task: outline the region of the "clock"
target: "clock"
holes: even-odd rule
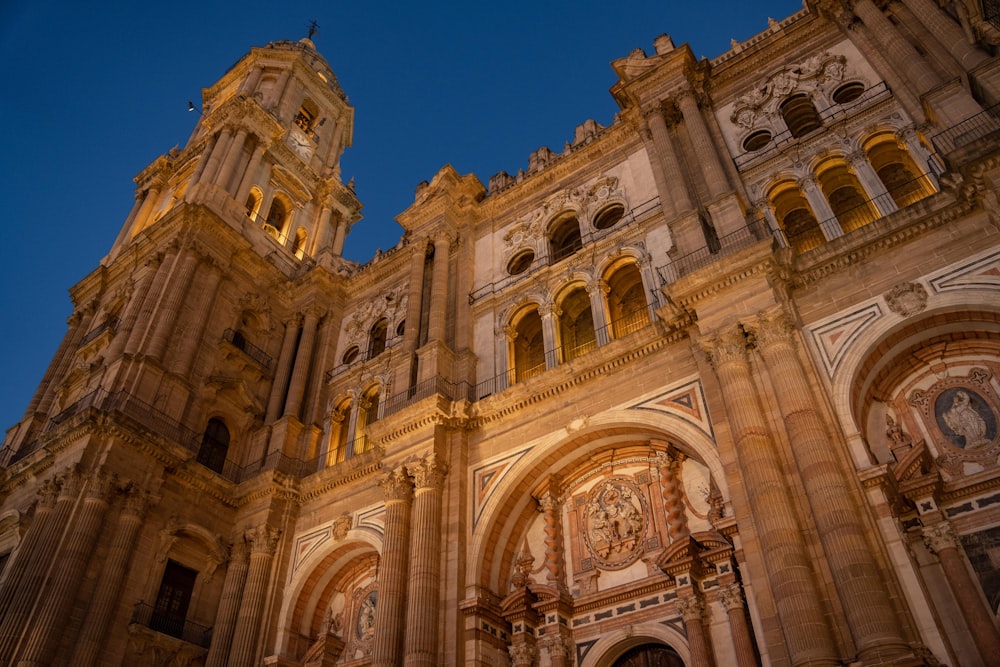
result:
[[[292,150],[304,160],[309,160],[314,150],[314,145],[311,139],[299,129],[295,128],[290,131],[287,138],[287,143]]]

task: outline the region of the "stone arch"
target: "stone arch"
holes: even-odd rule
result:
[[[282,606],[279,612],[277,627],[281,629],[278,641],[278,650],[291,650],[300,655],[306,648],[304,638],[315,638],[324,619],[325,612],[337,585],[348,580],[359,571],[368,569],[375,570],[383,547],[382,541],[371,532],[353,529],[346,532],[341,540],[330,534],[325,543],[306,556],[302,562],[296,566],[286,588]]]
[[[675,416],[638,410],[614,410],[589,419],[584,427],[573,424],[530,443],[532,449],[505,474],[502,484],[487,500],[472,536],[469,563],[475,563],[477,568],[470,568],[467,584],[485,587],[501,595],[505,594],[516,549],[516,541],[536,515],[532,492],[548,473],[573,469],[595,452],[647,442],[651,439],[668,441],[705,466],[727,504],[730,496],[716,448],[706,434],[689,422]]]
[[[646,622],[611,631],[603,635],[589,650],[586,655],[579,663],[579,667],[609,667],[628,650],[641,645],[651,643],[664,645],[674,649],[686,664],[691,664],[689,645],[684,634],[675,627],[666,624]]]
[[[855,467],[860,470],[872,465],[873,461],[862,435],[865,431],[866,413],[861,405],[874,377],[904,350],[911,349],[921,341],[940,335],[962,334],[974,326],[991,336],[1000,335],[1000,309],[997,305],[996,291],[980,290],[950,292],[936,297],[934,307],[908,318],[894,314],[878,319],[858,336],[853,346],[845,354],[839,368],[831,381],[833,402],[851,446],[851,454]]]

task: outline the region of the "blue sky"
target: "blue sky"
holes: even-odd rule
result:
[[[253,46],[305,36],[310,19],[320,24],[314,43],[332,66],[356,111],[354,142],[342,161],[344,181],[354,176],[364,215],[347,239],[344,256],[360,262],[396,244],[401,231],[393,219],[412,202],[415,186],[449,162],[461,173],[475,173],[484,184],[496,171],[527,168],[528,154],[544,144],[558,152],[584,119],[610,124],[617,108],[607,90],[616,82],[609,63],[639,46],[651,54],[653,38],[667,32],[677,44],[690,43],[696,55],[712,58],[728,50],[731,37],[743,41],[767,28],[768,16],[781,20],[803,6],[794,0],[691,2],[633,0],[627,3],[521,1],[465,3],[323,2],[282,3],[253,0],[237,3],[175,1],[171,3],[9,0],[0,3],[0,62],[6,63],[0,122],[5,131],[0,168],[0,194],[5,242],[0,245],[0,310],[5,344],[0,349],[0,426],[6,429],[20,419],[64,334],[66,318],[73,312],[67,289],[95,268],[111,245],[134,200],[133,176],[172,146],[185,144],[197,118],[185,108]]]

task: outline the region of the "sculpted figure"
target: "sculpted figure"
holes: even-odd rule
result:
[[[942,415],[944,423],[956,434],[965,438],[965,448],[973,448],[987,443],[986,435],[987,427],[985,421],[972,405],[970,396],[968,392],[959,390],[954,396],[951,408]]]

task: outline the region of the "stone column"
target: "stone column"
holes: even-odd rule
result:
[[[971,44],[966,38],[961,27],[943,12],[940,6],[931,0],[902,0],[902,4],[911,10],[916,17],[940,43],[961,66],[965,71],[969,71],[989,59],[988,55]]]
[[[409,586],[405,651],[405,665],[432,667],[439,664],[438,648],[440,644],[438,623],[442,591],[440,571],[443,546],[441,542],[442,492],[446,467],[431,453],[421,461],[410,467],[415,483],[410,553]]]
[[[557,366],[561,363],[562,356],[558,341],[558,337],[556,331],[555,318],[562,312],[551,303],[545,303],[539,309],[539,314],[542,321],[543,335],[543,343],[546,368],[553,368]]]
[[[546,583],[550,586],[559,590],[566,590],[565,557],[561,514],[562,504],[552,490],[547,490],[541,497],[537,499],[539,511],[543,513],[545,540],[545,557]]]
[[[407,605],[407,584],[410,537],[410,518],[413,484],[404,467],[400,466],[388,474],[381,484],[386,496],[385,534],[378,575],[378,600],[375,619],[375,634],[370,663],[375,667],[396,667],[403,663],[403,648],[405,629],[405,616]]]
[[[317,219],[315,239],[314,246],[311,254],[316,255],[329,246],[331,234],[331,229],[330,222],[332,214],[332,208],[328,204],[322,206]]]
[[[676,216],[679,203],[675,199],[671,189],[675,186],[667,175],[667,168],[665,164],[665,158],[660,154],[670,151],[669,157],[673,159],[676,168],[676,157],[672,151],[672,147],[661,109],[657,107],[646,112],[643,117],[652,146],[647,145],[648,157],[665,219],[670,220]]]
[[[876,6],[872,0],[855,0],[854,11],[866,28],[875,36],[890,65],[898,70],[913,86],[917,94],[922,95],[943,82],[926,60],[905,38],[896,27]]]
[[[247,129],[240,128],[228,149],[216,180],[217,185],[230,193],[230,184],[237,163],[242,156],[247,136]]]
[[[426,259],[426,246],[423,238],[415,241],[411,249],[407,310],[403,344],[403,350],[407,353],[414,353],[419,345],[420,317],[422,305],[424,271]]]
[[[29,555],[31,559],[26,565],[5,610],[5,614],[0,625],[0,664],[5,665],[13,664],[14,655],[21,641],[22,634],[30,627],[28,622],[40,591],[46,579],[58,546],[79,493],[81,485],[80,475],[74,470],[59,477],[55,483],[61,485],[52,515],[45,522],[37,543]]]
[[[770,200],[765,197],[756,201],[755,205],[759,211],[763,213],[770,234],[778,239],[780,246],[784,248],[789,246],[788,240],[776,217],[773,209]]]
[[[612,337],[608,320],[606,297],[611,289],[604,280],[597,279],[585,284],[592,310],[592,318],[595,330],[595,337],[597,345],[606,345]]]
[[[241,536],[232,546],[226,576],[224,581],[212,634],[212,641],[206,658],[205,667],[225,667],[231,647],[249,564],[249,545]]]
[[[927,28],[917,17],[910,6],[906,2],[892,2],[886,3],[891,13],[909,34],[911,43],[920,44],[926,53],[927,59],[933,64],[940,75],[946,78],[960,78],[965,74],[965,70],[945,47]]]
[[[220,133],[208,157],[204,168],[201,172],[200,177],[197,183],[210,183],[214,182],[219,168],[220,163],[227,152],[232,139],[231,129],[225,127]],[[196,182],[192,179],[189,189],[194,186]]]
[[[88,331],[93,322],[94,310],[93,306],[88,306],[85,313],[79,310],[72,315],[68,321],[69,328],[58,350],[44,376],[25,414],[32,415],[37,412],[47,413],[55,396],[55,392],[50,392],[49,387],[54,382],[58,383],[66,374],[83,338]]]
[[[71,531],[55,563],[46,588],[30,626],[30,632],[18,663],[19,667],[47,667],[54,658],[68,617],[76,600],[78,591],[101,529],[109,503],[109,496],[114,488],[116,479],[101,470],[91,475],[80,507],[74,516]]]
[[[547,635],[541,642],[549,657],[551,667],[570,667],[573,663],[572,646],[567,637],[557,633],[551,635]]]
[[[949,523],[943,521],[923,527],[923,538],[929,549],[936,554],[967,626],[984,664],[993,664],[996,657],[1000,655],[1000,634],[994,624],[988,609],[984,608],[981,595],[960,551],[960,543]]]
[[[429,340],[445,343],[447,332],[447,310],[449,270],[449,259],[451,240],[446,233],[439,233],[434,239],[434,245],[435,251],[432,272],[432,282],[430,298],[428,333]]]
[[[275,377],[272,384],[266,416],[265,423],[269,424],[278,419],[283,406],[293,363],[295,359],[295,346],[298,335],[298,329],[302,320],[300,315],[295,315],[285,323],[286,328],[281,350],[278,357]]]
[[[746,611],[741,586],[736,582],[718,589],[719,600],[727,615],[731,636],[735,649],[735,653],[738,667],[757,667],[758,663],[753,641],[747,621]]]
[[[193,276],[201,259],[197,248],[188,248],[176,275],[171,277],[158,308],[153,330],[146,353],[151,359],[162,360],[165,351],[177,318],[182,301],[191,298],[190,287]]]
[[[202,272],[208,275],[198,279],[195,300],[190,313],[183,319],[188,328],[179,338],[171,352],[172,356],[169,366],[170,372],[185,377],[189,374],[204,335],[205,329],[211,319],[209,316],[223,276],[223,269],[215,261],[207,261],[202,264],[203,268]]]
[[[677,105],[684,119],[685,127],[691,140],[698,158],[698,163],[712,199],[719,197],[730,189],[727,180],[725,172],[719,159],[718,150],[712,138],[695,96],[695,92],[690,88],[680,92],[677,98]]]
[[[680,468],[685,456],[681,453],[661,452],[656,456],[656,461],[661,487],[664,509],[666,513],[668,537],[671,543],[688,537],[690,533],[687,522],[683,488],[680,478]]]
[[[678,215],[694,209],[693,201],[686,177],[678,156],[678,149],[668,130],[667,119],[661,106],[649,114],[648,119],[651,136],[656,151],[673,207],[673,214]],[[671,116],[675,116],[677,111],[671,110]],[[676,119],[672,118],[671,124],[675,123]]]
[[[261,623],[261,615],[264,606],[271,564],[278,540],[280,532],[266,524],[247,530],[246,538],[250,548],[248,569],[235,624],[228,665],[232,667],[243,667],[254,664],[257,652],[258,633]]]
[[[715,667],[708,635],[705,630],[705,608],[702,599],[698,597],[679,597],[676,602],[678,610],[683,618],[689,646],[692,667]]]
[[[94,664],[104,645],[104,638],[114,610],[119,600],[129,569],[129,565],[149,500],[146,493],[132,488],[127,492],[122,509],[119,515],[110,547],[102,567],[99,580],[82,627],[78,636],[71,664],[78,667],[90,667]]]
[[[140,310],[159,267],[160,258],[155,256],[147,259],[143,274],[133,286],[132,290],[119,321],[116,331],[104,355],[107,362],[115,360],[125,349],[130,334],[134,326]]]
[[[43,536],[47,535],[49,522],[53,519],[53,513],[60,490],[58,481],[51,479],[44,481],[39,489],[34,518],[4,571],[4,576],[0,583],[0,619],[11,609],[11,602],[17,591],[21,590],[27,570],[38,558],[39,549],[43,542]]]
[[[781,462],[762,410],[746,352],[746,339],[742,329],[734,328],[724,333],[703,338],[700,343],[709,356],[719,381],[732,434],[733,446],[761,547],[763,562],[767,572],[792,665],[833,666],[840,664],[822,603],[808,550],[790,498]]]
[[[235,197],[235,199],[239,204],[244,205],[255,182],[261,163],[263,154],[265,149],[263,144],[258,142],[252,154],[248,165],[244,173]]]
[[[843,235],[843,230],[839,221],[819,187],[815,179],[810,177],[802,180],[799,185],[817,219],[823,235],[828,241]]]
[[[249,73],[247,77],[240,86],[238,90],[238,95],[252,96],[261,77],[264,68],[257,66]]]
[[[129,228],[127,239],[121,239],[125,241],[133,238],[146,227],[151,216],[153,208],[159,200],[162,187],[162,183],[158,181],[154,181],[149,187],[145,197],[139,210],[136,214]]]
[[[140,351],[147,330],[151,323],[151,316],[160,300],[164,287],[173,268],[178,249],[176,242],[172,242],[164,249],[162,258],[136,317],[133,328],[128,334],[128,339],[125,348],[125,352],[130,355],[134,355]]]
[[[346,219],[342,216],[338,216],[338,221],[335,232],[333,246],[333,253],[338,256],[342,255],[346,237],[349,230],[349,225]]]
[[[847,157],[859,182],[868,197],[874,204],[880,216],[884,217],[898,210],[894,200],[869,162],[866,155],[862,152],[856,152]]]
[[[207,140],[202,153],[193,173],[188,182],[188,187],[185,196],[185,201],[190,201],[190,195],[195,185],[199,183],[204,173],[211,155],[219,141],[219,135],[214,135]],[[191,139],[198,133],[199,123],[195,129]]]
[[[861,660],[867,664],[904,656],[909,652],[879,566],[867,537],[866,527],[860,517],[862,508],[852,501],[851,482],[844,474],[833,449],[836,445],[816,407],[817,402],[799,358],[792,325],[781,312],[759,317],[753,328],[758,348],[769,374],[797,468],[805,489],[806,496]]]
[[[305,313],[302,333],[296,355],[284,411],[284,416],[292,416],[296,418],[300,418],[301,407],[311,366],[315,338],[322,313],[315,307],[309,307]]]

